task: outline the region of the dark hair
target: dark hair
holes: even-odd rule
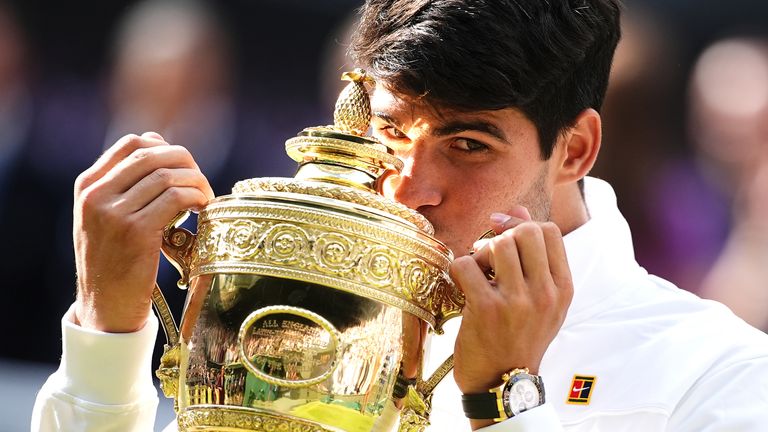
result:
[[[361,21],[349,48],[353,59],[395,92],[408,96],[422,98],[432,106],[462,111],[491,110],[513,107],[520,109],[536,126],[544,160],[550,157],[558,135],[572,125],[579,113],[590,107],[599,110],[604,98],[614,51],[620,36],[620,0],[368,0],[361,11]]]

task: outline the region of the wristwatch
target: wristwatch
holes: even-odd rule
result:
[[[466,394],[462,396],[462,403],[466,417],[473,419],[492,419],[497,422],[502,421],[545,403],[545,395],[543,382],[540,376],[530,374],[527,368],[518,368],[502,375],[503,384],[496,388],[490,389],[488,393],[474,394]]]

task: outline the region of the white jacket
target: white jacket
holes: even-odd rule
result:
[[[546,352],[540,370],[545,385],[547,404],[482,430],[489,432],[535,431],[621,431],[762,432],[768,430],[768,336],[745,324],[721,304],[701,299],[649,274],[635,262],[629,228],[616,207],[616,198],[610,186],[600,180],[586,178],[585,196],[591,220],[564,237],[575,288],[574,298],[563,327]],[[49,379],[39,393],[33,414],[32,431],[150,431],[158,400],[149,375],[151,351],[157,332],[157,321],[152,317],[144,329],[134,334],[118,335],[87,331],[72,324],[69,314],[63,319],[64,348],[61,367]],[[451,374],[436,388],[429,431],[469,431],[469,425],[462,412],[459,391]],[[434,368],[451,353],[460,322],[458,318],[447,324],[446,335],[433,337],[428,371]],[[582,403],[568,403],[571,397]],[[176,430],[171,424],[166,431]]]

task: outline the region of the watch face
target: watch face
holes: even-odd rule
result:
[[[522,376],[510,382],[505,387],[503,394],[503,399],[505,408],[509,417],[513,416],[532,408],[539,406],[541,403],[539,389],[533,381],[525,376]]]

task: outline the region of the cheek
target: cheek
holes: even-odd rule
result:
[[[490,214],[494,212],[500,212],[505,210],[504,202],[506,197],[497,190],[485,186],[474,181],[462,178],[452,180],[451,197],[445,200],[443,226],[448,232],[449,241],[455,243],[451,245],[457,255],[463,255],[471,246],[474,241],[487,230],[491,228]]]
[[[471,176],[461,176],[455,181],[456,190],[460,190],[463,197],[477,203],[479,207],[488,208],[492,207],[499,211],[520,196],[522,191],[527,189],[525,179],[526,173],[512,168],[507,165],[475,171]]]

